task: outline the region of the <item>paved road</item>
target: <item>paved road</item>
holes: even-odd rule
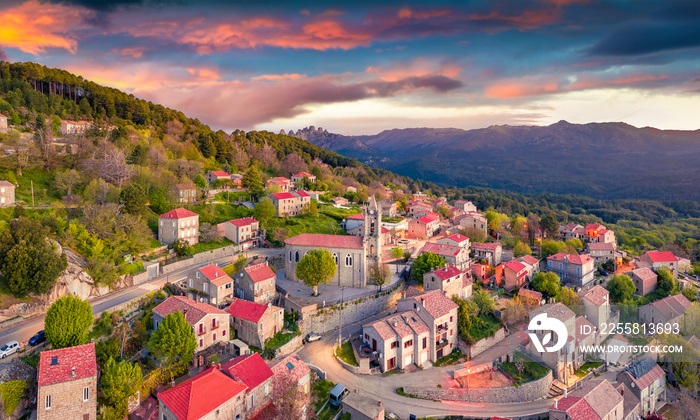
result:
[[[152,280],[142,284],[117,291],[90,301],[95,316],[99,316],[103,312],[122,304],[143,296],[154,290],[162,288],[167,281],[173,282],[187,277],[188,273],[199,268],[199,265],[193,265],[169,274],[157,277]],[[0,331],[0,345],[10,341],[17,340],[24,347],[30,338],[37,332],[44,328],[44,321],[45,315],[37,315],[7,329]],[[247,252],[249,257],[255,255],[270,256],[284,251],[277,249],[255,249],[257,250]],[[213,264],[224,266],[234,261],[237,257],[237,254],[232,256],[224,257],[211,262]],[[3,361],[8,361],[12,358],[8,358]]]
[[[412,414],[422,417],[457,415],[472,417],[490,418],[496,416],[509,418],[547,413],[551,401],[545,399],[532,402],[504,404],[491,404],[445,401],[434,401],[404,397],[396,394],[395,389],[409,383],[414,384],[418,383],[433,387],[440,383],[447,383],[454,367],[428,368],[415,372],[385,376],[377,375],[355,375],[343,368],[334,358],[332,352],[333,343],[337,341],[338,329],[325,335],[322,340],[308,344],[297,353],[303,360],[324,370],[329,380],[345,385],[351,392],[356,389],[361,390],[366,395],[383,402],[387,413],[394,413],[401,418],[407,418]],[[362,324],[386,315],[387,311],[359,322],[343,328],[343,340],[352,335],[359,335]]]

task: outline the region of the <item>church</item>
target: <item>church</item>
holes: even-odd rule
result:
[[[304,233],[287,239],[285,243],[285,273],[287,278],[296,281],[300,281],[296,276],[296,265],[308,250],[321,248],[330,252],[337,266],[336,274],[328,284],[340,286],[357,287],[363,287],[367,286],[370,274],[370,268],[380,262],[382,253],[381,222],[381,211],[374,197],[370,197],[368,204],[364,206],[364,226],[363,235],[359,236],[343,235],[315,234]]]

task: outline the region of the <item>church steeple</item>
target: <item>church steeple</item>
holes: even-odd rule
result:
[[[367,257],[377,262],[381,262],[381,210],[376,201],[375,197],[371,196],[367,204],[364,208],[364,243]]]

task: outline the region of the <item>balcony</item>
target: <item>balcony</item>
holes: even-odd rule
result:
[[[448,341],[445,339],[441,339],[443,340],[438,340],[436,343],[436,351],[440,350],[444,348],[448,345]]]
[[[447,323],[440,325],[437,326],[436,331],[436,335],[438,335],[447,331]]]
[[[211,328],[211,331],[214,331],[219,329],[220,328],[220,324],[215,324],[217,325],[213,325]]]
[[[207,329],[206,328],[202,328],[204,329],[198,330],[198,336],[202,336],[206,334],[207,333]]]

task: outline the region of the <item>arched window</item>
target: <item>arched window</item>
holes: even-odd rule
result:
[[[296,251],[295,256],[295,262],[299,262],[300,256],[299,257],[299,253],[300,252]]]
[[[336,253],[333,253],[333,259],[336,265],[338,264],[338,257]]]
[[[375,251],[374,245],[370,245],[370,254],[373,255],[374,255]]]
[[[347,254],[345,260],[345,265],[347,266],[351,266],[353,265],[352,256],[349,254]]]

